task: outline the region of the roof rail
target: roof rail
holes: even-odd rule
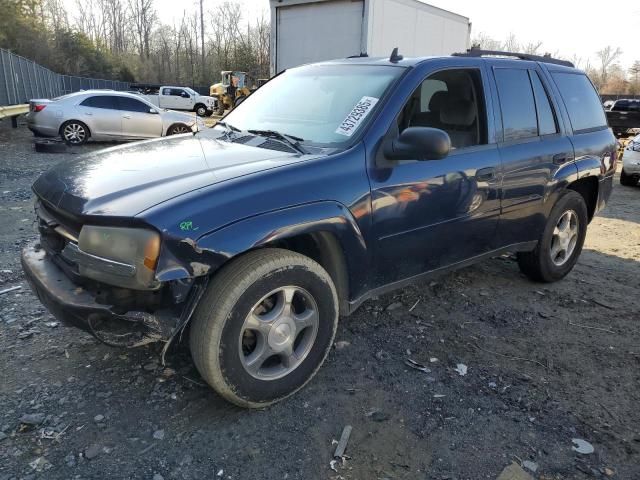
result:
[[[467,57],[481,57],[490,56],[511,57],[525,60],[541,62],[560,65],[568,67],[575,68],[574,64],[568,61],[554,58],[548,53],[542,56],[524,53],[509,52],[503,51],[484,50],[477,47],[473,47],[462,53],[453,53],[452,56]]]

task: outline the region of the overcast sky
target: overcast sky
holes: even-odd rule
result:
[[[541,40],[545,51],[554,52],[558,51],[570,58],[574,53],[583,58],[591,58],[594,64],[595,52],[607,45],[621,48],[623,52],[620,63],[626,68],[635,60],[640,60],[640,2],[613,0],[602,2],[567,0],[538,0],[534,2],[487,0],[474,1],[462,0],[432,0],[425,2],[471,18],[473,29],[472,37],[482,32],[494,38],[504,40],[512,31],[522,43]],[[173,17],[182,17],[182,9],[197,9],[198,0],[155,0],[163,21],[171,22]],[[241,0],[245,7],[246,19],[251,19],[263,13],[269,18],[269,0]],[[212,10],[225,0],[205,0],[206,9]]]

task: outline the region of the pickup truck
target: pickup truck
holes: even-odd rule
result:
[[[629,130],[640,128],[640,100],[632,99],[621,99],[615,101],[611,107],[606,112],[608,123],[616,136],[626,134]]]
[[[295,393],[314,376],[332,347],[339,317],[348,315],[370,297],[508,252],[515,252],[520,269],[535,282],[554,282],[568,275],[579,258],[589,223],[610,197],[616,165],[616,140],[608,126],[598,95],[587,76],[567,62],[546,57],[474,50],[456,56],[404,58],[396,51],[388,58],[350,58],[290,69],[265,84],[210,130],[112,148],[59,164],[41,175],[33,185],[40,237],[22,251],[24,273],[41,301],[59,318],[112,345],[135,346],[157,341],[168,347],[186,334],[195,364],[205,381],[227,400],[244,407],[261,408]]]
[[[176,110],[194,111],[199,117],[209,116],[213,114],[217,107],[217,100],[209,96],[202,96],[189,87],[160,86],[155,94],[155,89],[145,89],[145,93],[142,93],[140,89],[137,90],[142,96],[155,105],[161,108]]]

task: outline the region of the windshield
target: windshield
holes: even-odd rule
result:
[[[183,89],[188,92],[191,95],[197,95],[199,94],[190,88],[186,87]]]
[[[240,130],[271,130],[292,136],[299,137],[312,144],[331,145],[348,141],[362,126],[393,81],[403,73],[403,68],[387,66],[352,65],[320,65],[293,69],[285,72],[264,85],[250,96],[225,117],[224,122]]]

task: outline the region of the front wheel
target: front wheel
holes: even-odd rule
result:
[[[250,408],[260,408],[281,400],[303,387],[315,374],[323,362],[333,342],[338,322],[338,300],[335,287],[328,273],[315,261],[297,253],[279,249],[265,249],[251,252],[232,262],[215,275],[194,313],[190,334],[190,346],[195,365],[204,379],[224,398],[237,405]]]
[[[566,276],[572,269],[577,261],[582,249],[585,239],[588,221],[587,207],[582,196],[575,191],[567,191],[557,202],[551,211],[543,233],[535,249],[531,252],[521,252],[517,254],[518,263],[521,271],[534,281],[551,282],[559,280]]]
[[[207,109],[205,105],[198,105],[195,107],[195,111],[197,115],[201,117],[205,117],[207,114]]]
[[[167,131],[167,136],[173,135],[180,134],[188,133],[192,131],[187,125],[183,124],[175,124],[171,126],[170,126],[168,130]]]

